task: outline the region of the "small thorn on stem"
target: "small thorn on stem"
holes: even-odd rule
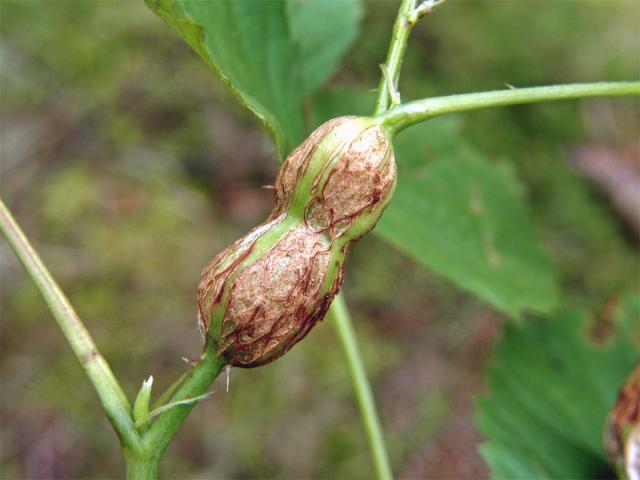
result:
[[[231,367],[232,369],[231,365],[227,365],[225,366],[226,382],[226,391],[228,394],[229,390],[230,381]]]
[[[190,366],[193,367],[200,361],[202,357],[193,358],[189,358],[184,356],[180,358]]]
[[[204,343],[206,339],[206,325],[202,318],[202,317],[199,311],[196,318],[196,323],[197,329],[201,339]]]
[[[511,90],[515,90],[517,88],[512,85],[508,83],[504,83],[504,84],[507,88]]]

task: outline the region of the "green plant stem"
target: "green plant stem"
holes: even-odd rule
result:
[[[413,26],[407,20],[407,16],[415,7],[415,0],[402,0],[397,15],[394,25],[386,60],[384,66],[388,75],[382,75],[377,91],[377,97],[374,112],[377,115],[384,113],[388,109],[390,102],[392,93],[389,88],[391,84],[394,89],[397,85],[402,63],[406,49],[409,36]]]
[[[385,63],[381,66],[383,73],[377,91],[377,97],[374,109],[374,115],[380,115],[388,110],[390,103],[393,104],[393,97],[397,89],[401,68],[411,31],[420,18],[431,13],[434,9],[442,4],[446,0],[424,0],[417,5],[416,0],[402,0],[395,21]]]
[[[0,199],[0,228],[21,262],[41,293],[97,392],[108,417],[122,442],[127,468],[127,478],[135,480],[151,480],[157,478],[159,463],[163,453],[194,405],[179,405],[162,413],[141,439],[133,421],[131,405],[105,359],[99,351],[89,333],[64,294],[56,283],[31,245],[4,203]],[[213,348],[207,345],[199,361],[186,376],[173,396],[172,401],[186,400],[202,395],[217,376],[225,364],[224,359],[217,356]]]
[[[106,361],[99,351],[89,333],[64,294],[55,281],[3,202],[0,199],[0,228],[12,248],[44,298],[63,333],[98,394],[107,415],[125,449],[135,454],[140,453],[142,444],[132,419],[130,403]]]
[[[201,357],[191,370],[177,389],[171,400],[173,402],[191,399],[203,395],[225,366],[226,360],[222,357],[217,355],[214,348],[211,344],[206,344]],[[143,437],[143,443],[146,451],[152,452],[154,462],[159,459],[188,415],[195,404],[189,404],[176,406],[160,414]]]
[[[136,455],[125,452],[125,457],[127,468],[127,480],[156,480],[158,476],[159,467],[161,455],[153,455],[152,453],[134,454]]]
[[[391,109],[380,116],[381,123],[392,136],[412,125],[446,113],[460,112],[492,107],[541,102],[605,96],[635,96],[640,95],[640,82],[632,81],[628,82],[615,82],[583,83],[511,89],[476,93],[462,94],[430,98],[410,102]]]
[[[349,373],[356,395],[372,455],[377,476],[381,480],[387,480],[393,478],[386,447],[374,400],[361,357],[356,339],[349,312],[342,294],[338,294],[333,302],[329,311],[333,318],[339,340],[345,355]]]

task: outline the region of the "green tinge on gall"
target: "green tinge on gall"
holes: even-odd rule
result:
[[[265,222],[252,230],[216,256],[203,271],[197,294],[199,326],[205,338],[230,365],[249,368],[266,364],[282,356],[308,333],[318,321],[322,319],[342,284],[344,261],[351,243],[370,231],[375,225],[392,197],[396,182],[396,167],[391,140],[375,119],[367,117],[340,117],[324,123],[288,156],[280,170],[275,183],[275,207]]]

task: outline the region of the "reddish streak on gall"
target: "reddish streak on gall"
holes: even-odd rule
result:
[[[395,185],[395,163],[390,142],[380,127],[367,119],[352,117],[342,117],[323,124],[286,159],[275,182],[276,205],[265,224],[256,228],[246,236],[223,251],[204,269],[198,291],[198,307],[205,331],[217,350],[232,366],[253,367],[268,363],[280,357],[305,336],[325,314],[342,283],[344,260],[350,244],[374,226],[391,196]],[[299,224],[283,223],[296,197],[309,199],[298,214],[302,217]],[[272,237],[272,245],[260,244],[261,255],[253,255],[266,230],[281,228],[281,232]],[[218,318],[219,324],[212,328],[213,318]],[[221,269],[230,256],[234,260]]]

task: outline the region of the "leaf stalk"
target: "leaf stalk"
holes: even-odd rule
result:
[[[381,480],[389,480],[393,478],[383,434],[374,399],[364,366],[353,327],[350,314],[342,294],[340,292],[335,298],[330,308],[329,313],[333,318],[335,329],[344,354],[350,378],[353,385],[373,459],[377,478]]]
[[[0,229],[48,305],[63,333],[98,394],[105,411],[123,446],[134,454],[142,454],[142,445],[140,437],[134,425],[131,406],[122,388],[81,320],[67,298],[49,272],[8,209],[0,198]]]
[[[640,81],[628,81],[626,82],[606,82],[569,84],[523,88],[511,88],[504,90],[461,94],[421,99],[397,106],[379,116],[382,125],[393,137],[402,130],[410,126],[443,114],[468,111],[486,108],[522,104],[575,99],[591,97],[614,96],[640,96]]]

